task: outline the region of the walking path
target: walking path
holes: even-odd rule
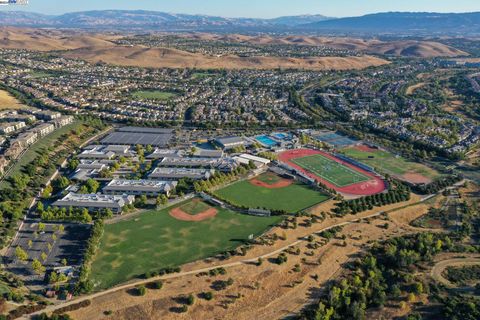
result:
[[[449,267],[458,267],[469,266],[480,265],[480,256],[470,256],[463,258],[454,258],[441,261],[436,264],[432,269],[430,273],[431,277],[436,281],[443,284],[448,288],[455,288],[462,291],[474,289],[470,287],[459,287],[455,284],[451,282],[443,276],[444,270]]]
[[[24,317],[23,319],[28,319],[32,316],[41,314],[42,313],[50,313],[61,308],[70,306],[84,301],[93,299],[107,295],[118,291],[130,289],[140,285],[144,285],[151,282],[155,281],[173,279],[205,272],[219,268],[229,268],[246,264],[256,263],[260,258],[265,259],[277,255],[290,248],[298,245],[303,242],[306,242],[309,235],[312,235],[327,231],[337,227],[341,227],[356,223],[366,219],[378,217],[384,214],[384,211],[379,211],[369,215],[356,218],[329,226],[310,233],[302,238],[275,250],[252,258],[234,262],[221,264],[216,264],[209,267],[171,274],[154,277],[147,279],[140,279],[118,286],[99,292],[87,295],[65,302],[63,302],[49,306],[42,310]],[[421,200],[418,203],[425,201]]]

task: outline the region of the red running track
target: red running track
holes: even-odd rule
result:
[[[300,171],[319,182],[341,193],[352,195],[373,195],[384,191],[387,187],[385,181],[371,173],[353,165],[345,162],[327,153],[316,150],[308,149],[299,149],[295,150],[291,150],[280,153],[279,160]],[[371,178],[371,180],[358,183],[342,187],[338,187],[330,182],[302,168],[289,160],[314,155],[319,154],[361,173]]]

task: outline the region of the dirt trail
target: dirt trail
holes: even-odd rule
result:
[[[444,260],[439,262],[435,264],[430,273],[430,276],[436,281],[441,283],[449,288],[456,288],[457,286],[444,277],[443,274],[444,270],[448,267],[460,267],[467,266],[480,265],[480,256],[479,255],[475,256],[471,256],[463,258],[456,258]]]
[[[131,319],[149,310],[147,319],[190,318],[194,315],[198,318],[215,316],[224,319],[249,319],[253,316],[259,319],[268,319],[281,317],[296,312],[312,299],[317,297],[319,287],[343,269],[343,264],[360,252],[366,244],[373,240],[385,239],[390,235],[399,235],[413,232],[401,222],[391,223],[385,228],[385,220],[377,219],[384,215],[386,207],[362,213],[355,216],[350,215],[341,218],[331,217],[319,224],[315,224],[311,227],[303,227],[304,218],[299,219],[299,228],[285,230],[275,227],[269,234],[287,231],[288,239],[276,241],[273,246],[254,246],[245,257],[232,257],[229,263],[213,262],[209,259],[188,264],[182,267],[183,272],[142,280],[136,280],[108,290],[50,306],[40,312],[49,312],[89,299],[93,301],[92,306],[70,313],[76,319],[91,319],[104,318],[102,313],[107,310],[114,310],[113,319]],[[241,282],[225,292],[218,292],[224,299],[220,301],[220,297],[212,303],[201,300],[183,316],[170,310],[175,307],[175,297],[181,294],[197,293],[210,290],[211,278],[203,279],[196,276],[202,272],[206,272],[219,267],[228,269],[227,277],[231,277]],[[307,237],[340,226],[345,227],[344,233],[347,238],[346,242],[335,240],[317,250],[310,250]],[[136,297],[126,292],[130,289],[160,279],[168,284],[160,291],[150,290],[145,297]],[[285,250],[300,249],[301,255],[289,255],[288,263],[279,267],[270,260]],[[413,196],[409,202],[388,206],[389,211],[401,208],[407,204],[414,204],[423,201],[417,196]],[[301,265],[301,272],[292,272],[296,264]],[[260,257],[265,261],[260,267],[255,265]],[[260,283],[261,289],[250,289],[256,282]],[[316,211],[330,206],[324,203]],[[318,279],[313,281],[312,274],[318,275]],[[233,299],[239,294],[243,295],[241,299]],[[312,252],[315,256],[310,256],[306,252]],[[321,264],[315,263],[318,259],[322,260]],[[294,283],[302,278],[301,283]],[[230,303],[224,301],[235,301]]]

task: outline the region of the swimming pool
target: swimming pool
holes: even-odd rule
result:
[[[279,144],[278,142],[265,135],[260,135],[262,136],[257,136],[255,139],[260,143],[265,146],[270,147],[275,146]]]

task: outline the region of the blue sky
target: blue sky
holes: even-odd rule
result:
[[[0,7],[0,11],[7,10],[22,10],[52,14],[58,14],[68,12],[77,11],[111,9],[138,9],[153,10],[178,13],[204,14],[231,17],[259,17],[268,18],[287,15],[312,14],[320,14],[337,17],[362,15],[368,13],[388,11],[417,11],[452,12],[480,11],[480,0],[128,0],[29,0],[30,4],[24,7],[22,6]]]

